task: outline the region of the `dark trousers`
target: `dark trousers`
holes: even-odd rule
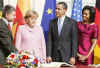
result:
[[[54,53],[54,56],[52,56],[52,60],[55,62],[64,62],[62,58],[61,53],[58,49],[55,55]]]

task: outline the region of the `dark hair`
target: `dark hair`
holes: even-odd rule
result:
[[[90,6],[85,6],[82,11],[82,15],[84,10],[89,10],[90,14],[90,23],[94,22],[95,20],[96,11],[94,7]]]
[[[56,4],[62,4],[66,10],[68,8],[67,4],[64,2],[59,2]]]
[[[2,13],[2,17],[5,17],[7,13],[8,14],[12,12],[12,11],[16,11],[16,9],[10,5],[7,5],[3,8]]]

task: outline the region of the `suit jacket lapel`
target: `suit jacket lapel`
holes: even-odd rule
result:
[[[67,26],[66,26],[69,22],[68,23],[68,19],[69,18],[65,17],[63,25],[60,36],[62,36],[64,32],[64,30],[65,30]]]
[[[58,30],[58,19],[56,18],[54,26],[56,35],[60,38],[63,34],[65,29],[66,29],[66,25],[70,22],[68,22],[68,18],[66,17],[65,17],[63,25],[60,36],[59,37]]]
[[[58,19],[56,19],[55,22],[54,27],[56,35],[57,36],[59,36],[58,31],[58,26],[57,22],[58,24]]]
[[[1,22],[4,26],[5,28],[5,25],[7,30],[8,28],[8,27],[4,20],[2,19],[1,18],[2,22]]]
[[[4,25],[9,32],[9,34],[11,38],[11,40],[13,40],[11,31],[8,29],[8,25],[4,22],[6,21],[1,20],[3,21],[0,23],[4,24]]]

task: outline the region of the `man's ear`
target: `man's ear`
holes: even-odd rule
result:
[[[65,13],[67,12],[67,9],[64,9]]]
[[[65,8],[65,11],[67,11],[67,8]]]
[[[6,12],[5,17],[8,18],[8,14]]]

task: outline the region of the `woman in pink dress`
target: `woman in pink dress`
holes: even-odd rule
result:
[[[41,62],[45,62],[46,56],[46,47],[45,43],[44,36],[41,26],[36,24],[36,20],[38,16],[38,14],[34,11],[29,10],[29,12],[28,10],[25,16],[25,20],[26,24],[25,25],[19,26],[19,27],[16,37],[16,47],[20,52],[20,50],[24,50],[28,51],[37,57],[39,57],[41,60]]]
[[[79,40],[78,38],[79,41],[78,50],[76,64],[80,64],[85,65],[92,64],[93,62],[93,51],[95,46],[96,46],[98,35],[98,26],[94,23],[95,17],[95,13],[96,13],[95,9],[91,6],[85,6],[82,11],[83,22],[79,22],[77,23],[78,29],[78,36]]]

